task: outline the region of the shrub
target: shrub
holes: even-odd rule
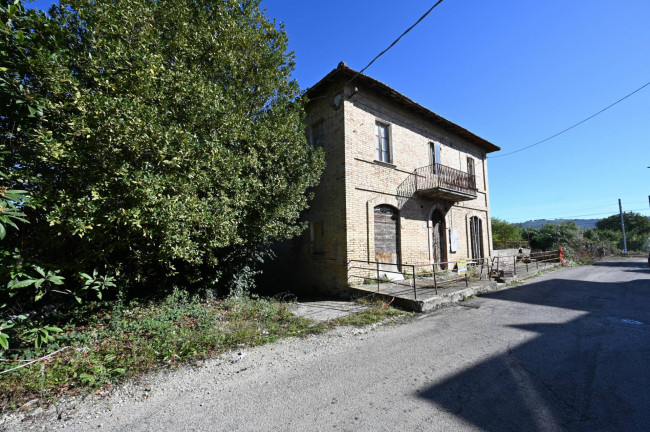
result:
[[[76,273],[100,267],[120,271],[122,286],[136,286],[151,292],[155,286],[183,285],[201,287],[217,287],[241,293],[248,284],[256,262],[264,257],[263,250],[272,242],[290,237],[303,230],[297,218],[307,204],[306,188],[316,184],[323,164],[321,151],[314,152],[306,143],[302,125],[303,103],[297,83],[290,79],[294,56],[287,52],[287,34],[260,11],[259,1],[225,1],[143,0],[100,2],[87,0],[62,0],[48,15],[24,8],[21,1],[0,6],[3,67],[0,71],[0,88],[5,109],[0,117],[0,129],[9,151],[4,165],[10,189],[26,190],[32,199],[24,214],[30,223],[23,238],[12,237],[8,246],[20,245],[22,258],[60,271],[70,281]]]

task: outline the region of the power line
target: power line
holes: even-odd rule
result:
[[[444,0],[439,0],[412,25],[406,30],[394,41],[385,49],[380,53],[362,69],[353,76],[346,84],[346,85],[350,83],[355,79],[367,69],[379,58],[394,46],[398,41],[415,27],[431,12]]]
[[[593,118],[614,106],[648,86],[650,85],[650,82],[647,83],[613,103],[588,117],[573,125],[553,135],[535,143],[517,150],[508,153],[492,156],[488,158],[491,159],[508,156],[522,151],[538,145],[550,140],[580,125]]]

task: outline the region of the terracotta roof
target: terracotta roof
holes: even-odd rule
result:
[[[480,137],[470,132],[464,128],[438,115],[426,108],[420,105],[383,83],[364,74],[357,74],[357,72],[350,68],[342,61],[338,66],[312,87],[308,89],[306,93],[308,98],[312,99],[320,92],[330,84],[344,80],[349,81],[352,77],[356,76],[352,84],[356,84],[367,88],[375,92],[384,98],[401,106],[425,118],[444,130],[466,139],[482,147],[488,153],[500,150],[499,147]]]

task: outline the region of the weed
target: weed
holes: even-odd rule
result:
[[[467,271],[468,271],[468,280],[473,281],[481,279],[481,274],[480,270],[476,267],[469,267]]]
[[[562,266],[553,266],[539,271],[533,274],[526,276],[521,281],[531,279],[541,275],[559,270],[563,268]]]
[[[327,325],[291,315],[287,304],[275,300],[238,298],[204,301],[189,296],[185,291],[175,289],[163,302],[132,302],[127,305],[117,301],[110,313],[98,312],[101,308],[88,306],[83,314],[61,317],[60,321],[67,321],[55,343],[57,347],[70,346],[74,348],[50,360],[4,374],[0,383],[0,400],[8,409],[15,409],[27,401],[38,397],[45,404],[65,394],[74,394],[100,388],[108,388],[120,381],[160,367],[174,367],[185,361],[202,359],[243,346],[253,346],[271,342],[286,336],[301,336],[326,331]],[[7,370],[19,364],[19,360],[38,358],[50,351],[33,346],[5,351],[5,357],[16,362],[0,362],[0,370]]]
[[[380,278],[364,278],[363,283],[364,284],[369,284],[386,283],[391,281],[387,275],[383,274]]]
[[[339,318],[331,321],[331,324],[338,325],[345,325],[361,327],[383,321],[389,318],[393,318],[403,316],[412,315],[412,313],[399,310],[389,306],[385,305],[382,299],[373,297],[368,298],[363,298],[358,300],[357,303],[366,307],[366,309],[359,313]]]

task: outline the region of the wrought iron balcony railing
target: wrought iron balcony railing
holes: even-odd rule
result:
[[[405,197],[411,196],[416,193],[426,196],[446,199],[454,202],[475,199],[477,195],[476,179],[475,176],[441,164],[434,164],[418,168],[398,187],[398,195]]]

